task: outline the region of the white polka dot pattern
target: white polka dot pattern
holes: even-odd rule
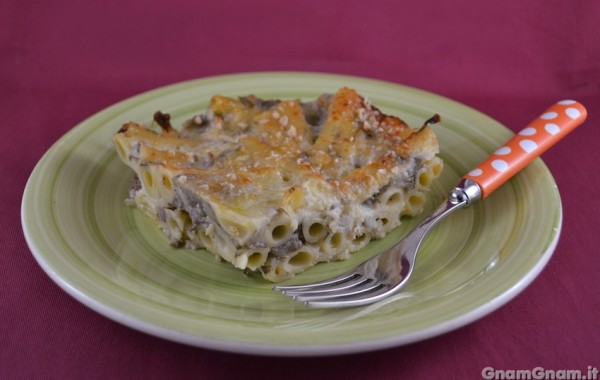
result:
[[[510,147],[505,146],[499,149],[494,153],[497,155],[507,155],[511,153],[511,151],[512,151]]]
[[[553,135],[555,135],[560,131],[560,127],[557,125],[553,123],[549,123],[545,125],[544,129],[549,133]]]
[[[587,112],[584,106],[573,100],[564,100],[556,103],[534,120],[525,128],[464,177],[472,180],[480,186],[484,197],[488,195],[532,161],[582,123],[587,118]]]
[[[541,119],[546,120],[550,120],[554,119],[559,115],[555,112],[546,112],[540,116]]]
[[[519,132],[519,135],[526,136],[531,136],[535,134],[537,132],[535,128],[529,127],[528,127]]]
[[[522,140],[519,142],[519,146],[527,153],[530,153],[534,151],[538,146],[534,141],[525,139],[526,140]]]
[[[477,168],[469,172],[468,175],[474,177],[480,176],[484,172],[481,169]]]
[[[509,169],[509,166],[507,162],[503,160],[499,159],[495,159],[497,160],[492,161],[491,165],[495,171],[496,170],[498,172],[504,172]]]
[[[580,117],[581,113],[578,109],[574,108],[567,108],[565,111],[566,114],[572,119],[576,119]]]

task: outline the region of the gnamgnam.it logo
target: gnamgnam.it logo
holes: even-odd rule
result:
[[[561,369],[557,370],[551,369],[547,369],[540,367],[536,367],[532,369],[496,369],[492,367],[484,367],[481,373],[482,378],[486,380],[536,380],[540,379],[557,380],[597,380],[598,378],[599,371],[596,367],[588,366],[586,371],[570,369]]]

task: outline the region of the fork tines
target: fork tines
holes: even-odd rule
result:
[[[295,300],[304,302],[307,306],[316,307],[337,307],[358,306],[364,304],[373,302],[373,298],[386,293],[389,289],[382,283],[371,277],[367,277],[355,272],[347,273],[331,279],[304,285],[276,286],[272,289],[279,291]]]

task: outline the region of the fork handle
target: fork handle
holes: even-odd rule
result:
[[[462,178],[473,181],[481,188],[481,197],[485,198],[514,175],[520,171],[532,161],[564,137],[578,126],[583,123],[587,116],[587,111],[583,105],[573,100],[563,100],[554,104],[500,148]]]

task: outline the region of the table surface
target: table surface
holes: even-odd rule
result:
[[[1,196],[0,261],[0,378],[149,378],[281,378],[426,378],[482,379],[484,367],[499,370],[586,370],[600,367],[600,258],[598,244],[599,175],[594,163],[599,162],[600,54],[599,1],[468,2],[420,1],[361,3],[342,1],[297,2],[212,0],[203,2],[169,1],[39,2],[11,0],[0,2],[0,112],[4,137],[0,140]],[[484,112],[516,132],[536,114],[558,99],[573,98],[587,106],[589,115],[585,124],[542,156],[561,191],[564,215],[562,235],[552,259],[538,278],[516,298],[488,316],[452,332],[420,342],[374,352],[327,357],[289,358],[243,355],[192,347],[144,334],[99,315],[62,291],[38,265],[25,242],[20,223],[21,196],[30,172],[47,149],[77,123],[108,106],[143,91],[185,80],[223,74],[277,70],[339,73],[378,79],[424,89],[453,99]]]

